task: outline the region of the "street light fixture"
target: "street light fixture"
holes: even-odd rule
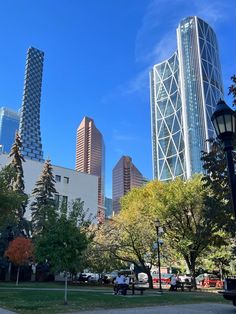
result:
[[[236,122],[235,117],[235,113],[224,101],[220,99],[217,105],[216,109],[211,118],[218,139],[222,141],[224,145],[224,150],[226,154],[228,169],[229,181],[230,183],[232,200],[235,217],[236,219],[236,181],[235,170],[232,152],[233,148],[233,139],[235,136],[235,128]]]
[[[158,268],[159,284],[159,289],[161,293],[162,291],[161,275],[161,271],[160,254],[160,245],[162,240],[159,239],[159,235],[163,233],[163,229],[160,225],[160,221],[157,219],[155,222],[156,231],[157,237],[157,250],[158,264]]]

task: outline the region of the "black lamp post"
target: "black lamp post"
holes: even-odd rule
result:
[[[234,164],[232,152],[233,148],[233,139],[235,135],[235,126],[236,122],[235,117],[235,113],[221,98],[217,105],[216,109],[211,118],[211,120],[214,126],[216,134],[219,140],[223,142],[227,160],[228,168],[228,172],[231,190],[232,201],[235,217],[236,219],[236,180]]]
[[[157,251],[158,265],[158,269],[159,285],[159,289],[161,293],[162,291],[161,274],[161,270],[160,253],[160,242],[161,240],[159,239],[159,235],[163,233],[163,229],[160,225],[160,221],[158,220],[156,220],[155,223],[157,238]]]

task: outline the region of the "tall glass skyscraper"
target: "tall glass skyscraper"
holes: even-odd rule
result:
[[[21,112],[19,132],[21,136],[22,144],[22,153],[24,157],[42,162],[43,160],[43,156],[41,140],[40,123],[40,103],[41,97],[42,77],[43,71],[44,53],[36,48],[30,47],[28,50],[26,63],[24,84],[23,99],[22,103]]]
[[[209,151],[209,144],[206,140],[214,136],[213,127],[210,118],[219,99],[223,97],[223,91],[218,48],[216,36],[211,27],[201,19],[197,17],[188,17],[181,21],[177,30],[177,51],[168,59],[154,66],[150,74],[151,102],[152,144],[153,166],[153,177],[162,181],[174,179],[176,177],[189,178],[192,174],[202,172],[201,151]]]
[[[0,141],[1,149],[0,151],[5,153],[9,153],[14,142],[15,134],[16,132],[19,128],[20,114],[10,109],[5,107],[1,107],[0,110]]]

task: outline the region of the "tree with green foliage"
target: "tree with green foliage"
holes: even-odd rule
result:
[[[148,275],[150,287],[152,288],[151,267],[156,264],[157,256],[156,246],[154,245],[157,241],[154,221],[158,218],[165,231],[163,235],[164,244],[161,249],[164,252],[167,246],[171,255],[180,254],[183,258],[188,266],[191,275],[195,278],[197,260],[206,252],[209,245],[220,244],[223,240],[218,233],[219,229],[218,220],[224,221],[225,217],[218,200],[214,199],[211,189],[203,184],[201,176],[196,176],[190,180],[184,181],[177,179],[171,182],[166,183],[155,181],[150,182],[145,186],[141,188],[132,190],[122,198],[122,207],[120,213],[114,217],[111,223],[105,226],[104,235],[105,240],[100,244],[108,250],[117,258],[123,261],[129,262],[142,267],[144,272]]]
[[[38,181],[36,182],[34,190],[32,191],[32,195],[34,199],[30,207],[32,215],[32,226],[34,235],[40,233],[43,229],[50,216],[56,216],[56,206],[54,198],[54,194],[57,193],[55,186],[55,181],[53,173],[52,164],[51,166],[50,160],[46,160],[43,168],[42,173]]]
[[[127,263],[123,262],[119,259],[115,258],[111,251],[108,250],[101,245],[100,244],[104,242],[103,233],[103,226],[98,226],[100,227],[95,229],[97,230],[92,230],[92,240],[89,244],[84,254],[83,260],[82,269],[88,269],[93,272],[100,274],[100,275],[115,270],[123,269],[127,267]]]
[[[236,75],[233,75],[231,78],[232,82],[233,82],[231,86],[229,88],[229,92],[228,94],[233,96],[233,105],[236,106]]]
[[[22,194],[9,188],[11,182],[13,177],[15,176],[15,170],[9,165],[5,167],[0,171],[0,228],[1,230],[1,226],[5,225],[5,221],[8,220],[17,220],[16,213],[16,208],[17,208],[21,207],[22,203],[24,203],[26,199],[25,195]]]
[[[179,252],[183,257],[187,264],[191,274],[195,280],[196,265],[197,261],[210,245],[219,245],[223,242],[223,238],[219,234],[219,225],[218,223],[220,219],[224,221],[225,217],[225,214],[218,200],[214,198],[211,188],[206,186],[202,181],[202,177],[198,175],[189,180],[185,181],[177,179],[165,185],[165,193],[160,197],[161,205],[158,210],[161,220],[165,226],[165,237],[173,250]]]
[[[38,262],[42,262],[49,261],[55,272],[65,272],[65,286],[64,303],[67,304],[67,279],[68,273],[78,269],[80,264],[83,253],[87,246],[89,241],[88,232],[88,222],[80,218],[84,216],[84,215],[81,211],[80,201],[74,201],[69,211],[66,206],[56,217],[51,215],[45,223],[45,228],[43,228],[41,233],[35,238],[36,256]]]
[[[6,269],[8,262],[4,256],[4,252],[8,245],[11,240],[20,235],[25,235],[29,236],[30,232],[30,222],[25,219],[24,215],[28,200],[28,196],[24,192],[23,168],[22,163],[24,159],[20,152],[21,144],[20,136],[16,132],[15,141],[10,152],[9,157],[11,158],[11,162],[1,170],[0,175],[0,247],[0,264]],[[8,269],[8,276],[10,279],[11,262]]]
[[[9,187],[8,185],[9,190],[13,191],[17,193],[22,197],[22,201],[20,205],[15,210],[16,219],[20,230],[22,234],[29,234],[29,223],[24,217],[25,212],[28,201],[28,197],[26,193],[25,195],[24,188],[25,188],[24,183],[24,178],[23,167],[22,162],[25,162],[24,158],[21,153],[20,149],[21,149],[22,145],[19,133],[17,132],[16,131],[15,140],[9,154],[9,156],[11,159],[10,165],[9,163],[8,168],[11,173],[12,172],[13,175],[10,182],[8,181]],[[6,181],[8,180],[7,178]]]
[[[221,206],[221,210],[224,214],[225,219],[223,221],[219,215],[219,228],[222,228],[227,231],[234,233],[235,231],[235,226],[234,217],[232,209],[231,193],[230,189],[228,176],[227,163],[223,146],[221,142],[217,140],[209,140],[211,144],[211,148],[210,152],[202,152],[202,156],[201,159],[203,163],[204,174],[203,177],[203,182],[206,187],[210,187],[213,193],[213,197],[218,201],[218,206]],[[233,152],[233,157],[236,164],[236,154]]]
[[[24,178],[22,162],[25,162],[24,158],[21,153],[20,150],[22,146],[20,136],[18,132],[16,132],[15,138],[15,142],[14,142],[10,152],[8,156],[12,158],[10,165],[15,171],[15,175],[12,179],[10,183],[10,186],[12,190],[22,193],[24,193],[24,187],[25,189],[24,182]]]
[[[122,208],[120,212],[109,221],[99,228],[100,236],[95,239],[100,246],[100,250],[112,255],[116,259],[128,264],[134,264],[137,269],[142,269],[143,272],[147,274],[150,288],[153,287],[151,272],[152,265],[156,265],[157,259],[157,249],[155,245],[156,241],[156,232],[154,222],[155,216],[149,207],[150,201],[149,195],[150,191],[150,184],[142,188],[133,189],[122,198]]]
[[[214,245],[209,247],[207,256],[203,255],[200,261],[201,268],[205,269],[206,271],[211,273],[217,271],[220,275],[221,279],[223,279],[226,275],[230,273],[230,263],[235,259],[234,244],[232,240],[233,239],[228,238],[227,234],[225,234],[225,240],[223,244],[218,246]],[[224,238],[224,235],[221,235],[222,238]]]
[[[230,231],[233,235],[235,232],[235,224],[232,209],[232,204],[231,193],[229,183],[227,164],[226,158],[224,150],[224,146],[220,140],[216,139],[209,139],[210,144],[211,148],[209,152],[202,152],[201,159],[203,163],[203,168],[205,171],[203,179],[206,186],[210,186],[214,194],[214,198],[218,199],[220,205],[224,207],[225,222],[225,230]],[[231,78],[233,84],[229,88],[229,95],[231,94],[233,97],[233,105],[236,105],[236,77],[234,74]],[[236,154],[233,150],[233,160],[236,165]],[[236,137],[234,141],[234,146],[236,146]],[[218,222],[222,223],[222,220]]]

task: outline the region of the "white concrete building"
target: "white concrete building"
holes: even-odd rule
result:
[[[56,180],[55,187],[58,194],[55,198],[59,201],[65,200],[69,203],[79,197],[84,203],[84,210],[89,209],[89,214],[92,214],[93,217],[96,217],[97,213],[98,201],[98,178],[97,176],[79,172],[74,170],[58,166],[52,166],[54,175]],[[36,183],[41,175],[43,166],[44,164],[40,162],[27,159],[23,163],[24,177],[25,189],[25,193],[30,196],[34,188]],[[0,169],[10,163],[10,159],[7,154],[0,154]],[[26,215],[27,218],[30,218],[30,210],[27,210]]]

